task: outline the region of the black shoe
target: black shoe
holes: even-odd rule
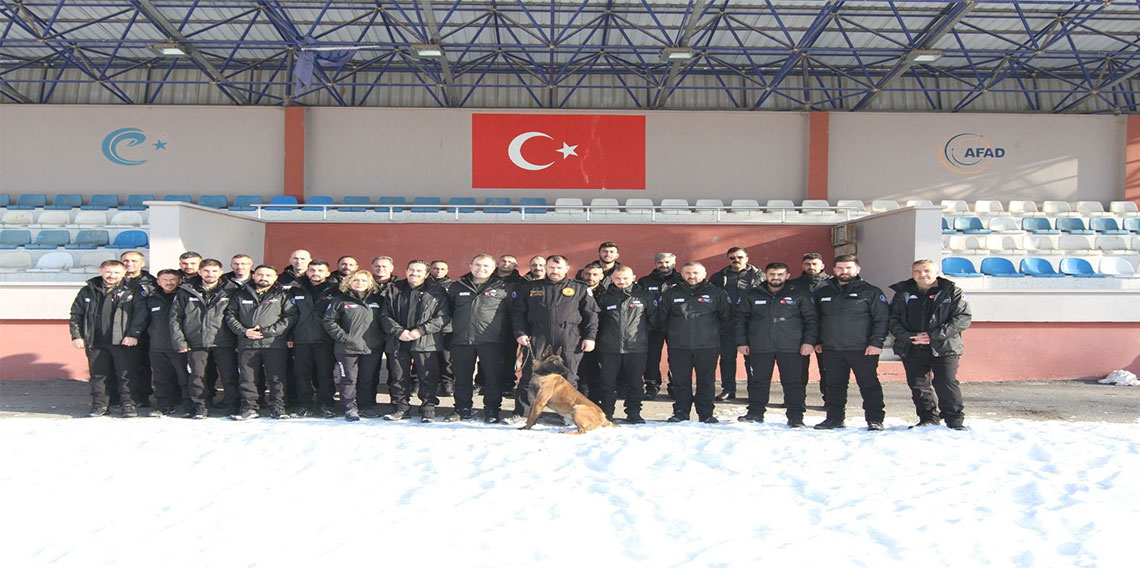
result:
[[[144,397],[136,404],[137,408],[149,408],[152,406],[150,401],[148,397]]]
[[[322,407],[320,412],[322,417],[326,419],[330,419],[335,417],[335,412],[331,409],[327,407]]]
[[[202,420],[208,418],[208,410],[204,405],[195,409],[189,416],[189,418],[197,420]]]
[[[689,420],[689,416],[686,415],[674,414],[666,420],[667,422],[674,423],[684,422]]]
[[[421,416],[420,421],[422,423],[431,423],[435,422],[435,417],[433,416]]]
[[[823,430],[840,429],[845,428],[845,421],[842,419],[833,419],[829,418],[813,427],[817,430]]]
[[[881,431],[885,429],[882,422],[873,422],[867,422],[867,431]]]
[[[951,429],[958,431],[965,431],[969,429],[961,422],[954,421],[956,422],[947,421],[946,426]]]
[[[92,418],[105,416],[109,410],[106,406],[98,405],[93,405],[90,410],[87,416]]]
[[[606,421],[613,423],[614,421],[614,417],[611,415],[607,414],[606,417]]]
[[[359,412],[355,409],[347,409],[344,416],[345,421],[350,422],[360,421],[360,416]]]
[[[802,419],[793,418],[788,420],[788,428],[799,429],[805,428],[805,425]]]
[[[383,419],[389,421],[398,421],[403,420],[409,418],[410,413],[407,411],[400,411],[398,410],[383,416]]]
[[[626,424],[644,424],[647,422],[638,414],[630,414],[625,419]]]
[[[159,418],[167,416],[172,416],[176,414],[177,410],[172,407],[161,407],[150,410],[147,414],[147,416],[152,417]]]
[[[368,408],[358,414],[366,418],[373,419],[381,417],[380,411],[375,408]]]
[[[451,423],[458,422],[462,420],[461,416],[457,413],[451,413],[443,418],[442,421],[446,423]]]
[[[277,409],[273,409],[270,414],[270,417],[277,420],[287,419],[291,419],[292,417],[289,413],[283,410]]]
[[[718,401],[735,400],[736,396],[735,392],[721,391],[713,400]]]
[[[701,423],[710,424],[715,424],[719,423],[719,420],[714,416],[709,416],[707,417],[699,419]]]
[[[940,419],[936,418],[921,418],[919,422],[909,427],[908,429],[918,428],[932,426],[937,426],[941,425]]]
[[[304,418],[309,416],[312,412],[309,406],[299,406],[292,415],[298,418]]]
[[[435,407],[429,407],[427,408],[421,407],[421,423],[431,423],[435,421]]]
[[[484,423],[489,424],[497,424],[501,422],[497,414],[493,415],[484,415]]]
[[[738,422],[753,423],[764,423],[764,415],[746,414],[737,418]]]
[[[655,399],[658,394],[660,390],[658,386],[646,386],[644,400],[650,401]]]
[[[131,404],[123,404],[121,408],[121,417],[126,418],[131,418],[138,417],[138,413],[136,407]]]
[[[231,420],[240,421],[255,419],[259,418],[259,414],[257,410],[251,409],[246,409],[241,411],[230,416]]]

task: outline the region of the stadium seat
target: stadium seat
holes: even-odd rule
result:
[[[504,197],[490,197],[484,199],[484,204],[483,213],[500,214],[510,213],[513,210],[509,207],[501,207],[503,206],[511,206],[511,199]],[[486,207],[488,206],[496,206],[494,207]]]
[[[1028,218],[1023,218],[1021,225],[1023,230],[1035,235],[1051,235],[1060,234],[1059,230],[1054,229],[1049,220],[1043,217],[1030,217]]]
[[[291,211],[295,209],[295,207],[291,207],[299,204],[297,197],[286,195],[278,195],[280,196],[275,196],[270,199],[269,204],[278,205],[277,207],[266,207],[265,210],[276,211]]]
[[[90,230],[82,230],[77,233],[75,241],[64,246],[68,249],[94,249],[108,245],[110,243],[110,239],[108,231],[100,229],[92,229]]]
[[[107,248],[123,249],[140,248],[148,248],[148,238],[146,232],[139,230],[127,230],[121,232],[115,237],[114,242],[107,246]]]
[[[329,196],[321,196],[319,195],[310,197],[305,200],[306,207],[302,207],[302,211],[322,211],[326,209],[319,205],[334,205],[335,203],[334,199]]]
[[[389,206],[398,205],[407,205],[407,199],[404,197],[399,197],[389,196],[387,197],[382,197],[378,198],[377,203],[379,205]],[[376,210],[383,212],[399,213],[404,211],[404,208],[400,207],[381,207]]]
[[[1004,235],[990,235],[986,237],[986,247],[990,252],[1005,254],[1015,254],[1022,250],[1020,246],[1020,240],[1012,236]]]
[[[1023,240],[1023,249],[1033,252],[1051,252],[1056,250],[1056,247],[1052,238],[1048,236],[1027,235]]]
[[[549,204],[546,198],[535,198],[520,198],[519,204],[523,206],[529,206],[523,208],[523,214],[544,214],[549,211],[548,206]],[[616,206],[616,200],[614,202]]]
[[[1029,276],[1045,278],[1064,277],[1065,275],[1055,271],[1051,263],[1046,259],[1038,257],[1028,257],[1020,261],[1019,272]]]
[[[944,212],[953,215],[970,213],[969,206],[965,200],[941,200],[940,204],[942,207]]]
[[[794,210],[795,206],[794,202],[790,200],[768,200],[765,205],[766,212],[773,212],[778,213],[782,210]]]
[[[954,229],[964,234],[989,234],[991,231],[985,228],[979,217],[969,216],[971,217],[957,217],[954,221]]]
[[[28,249],[53,249],[62,247],[70,243],[70,232],[66,230],[42,230],[37,234],[34,242],[24,246]]]
[[[1102,203],[1098,201],[1077,201],[1075,209],[1077,213],[1085,217],[1093,217],[1106,215],[1106,212]]]
[[[19,251],[7,251],[5,252],[0,252],[0,272],[12,272],[29,269],[32,265],[31,257],[30,253]]]
[[[651,214],[654,210],[654,204],[652,200],[647,198],[630,198],[625,201],[625,210],[627,213],[642,214]]]
[[[991,200],[979,200],[975,202],[974,210],[975,214],[1000,214],[1004,213],[1004,208],[1001,201]]]
[[[613,198],[593,198],[590,203],[590,209],[591,213],[598,213],[607,214],[620,213],[620,208],[618,200]]]
[[[955,252],[961,252],[980,251],[987,250],[983,239],[977,236],[956,234],[949,237],[948,242],[948,250]]]
[[[871,207],[872,212],[882,212],[891,211],[899,209],[899,203],[895,200],[872,200]]]
[[[24,229],[9,229],[0,231],[0,249],[15,249],[31,243],[31,231]]]
[[[156,197],[152,194],[132,194],[127,196],[125,203],[118,208],[121,211],[135,211],[144,210],[148,207],[143,204],[147,201],[154,201]]]
[[[981,271],[984,275],[998,277],[1023,277],[1026,275],[1018,273],[1013,263],[1009,259],[1002,257],[987,257],[982,260],[980,267]]]
[[[932,201],[928,200],[906,200],[906,207],[934,207]]]
[[[46,210],[42,212],[37,216],[35,224],[31,225],[33,227],[50,228],[57,227],[66,227],[70,222],[70,209],[66,210]]]
[[[1132,233],[1140,233],[1140,217],[1130,217],[1123,220],[1123,229]]]
[[[1014,215],[1023,216],[1037,215],[1039,212],[1036,202],[1023,200],[1011,200],[1009,203],[1009,212]]]
[[[1140,250],[1140,236],[1132,236],[1130,242],[1129,248],[1133,250]]]
[[[190,195],[186,194],[168,194],[161,200],[168,202],[177,202],[192,203],[192,199]]]
[[[1140,277],[1135,268],[1130,262],[1122,258],[1116,257],[1105,257],[1100,260],[1098,267],[1099,273],[1119,278],[1135,278]]]
[[[42,194],[21,194],[14,205],[9,205],[7,209],[18,210],[27,210],[45,207],[47,203],[46,195]]]
[[[1014,218],[1006,216],[997,216],[989,219],[988,227],[992,232],[1011,233],[1023,232],[1015,219]]]
[[[413,198],[412,205],[414,206],[409,209],[413,213],[438,213],[442,211],[442,199],[438,197],[421,196]]]
[[[733,213],[757,213],[761,212],[761,207],[758,200],[750,199],[735,199],[730,201],[729,211]]]
[[[830,213],[834,213],[834,209],[827,200],[804,200],[801,204],[803,214],[812,214],[821,215]],[[734,207],[737,200],[733,200]]]
[[[957,233],[952,227],[949,220],[945,217],[941,217],[941,224],[942,234],[947,235],[952,235]]]
[[[1107,217],[1096,217],[1089,220],[1089,228],[1099,234],[1104,235],[1127,235],[1131,231],[1122,230],[1118,224],[1115,218]]]
[[[1129,252],[1128,248],[1128,244],[1124,237],[1118,236],[1097,236],[1095,239],[1095,248],[1103,252],[1110,253],[1119,253],[1121,254]]]
[[[1064,201],[1045,201],[1042,208],[1043,212],[1047,215],[1057,216],[1060,215],[1072,215],[1072,209],[1069,203]]]
[[[1140,216],[1140,209],[1135,202],[1129,201],[1112,201],[1110,204],[1109,211],[1114,214],[1120,216]]]
[[[979,277],[983,275],[975,270],[973,263],[968,259],[960,257],[947,257],[942,260],[942,270],[943,274],[953,277]]]
[[[226,195],[201,195],[197,201],[197,205],[217,209],[225,209],[228,205],[228,201]]]
[[[81,207],[81,209],[88,210],[105,210],[113,208],[118,208],[119,204],[119,199],[117,194],[96,194],[92,195],[87,205]]]
[[[70,225],[82,227],[86,226],[93,227],[101,227],[108,224],[108,219],[106,211],[80,211],[76,213],[76,217],[71,221]]]
[[[74,264],[74,260],[71,254],[66,252],[53,252],[42,255],[37,261],[35,267],[28,271],[58,272],[70,269]]]
[[[1063,217],[1057,219],[1057,229],[1064,233],[1078,235],[1093,235],[1094,231],[1087,229],[1083,219],[1079,217]]]
[[[118,227],[122,226],[137,227],[142,225],[144,221],[141,213],[136,211],[119,211],[113,215],[107,224],[107,226],[113,226]]]
[[[371,205],[371,201],[369,197],[363,196],[347,196],[342,199],[341,204],[346,205]],[[344,207],[337,210],[343,212],[355,213],[358,212],[366,212],[368,209],[361,207]]]
[[[660,212],[667,214],[680,214],[691,213],[690,205],[686,199],[662,199]]]
[[[32,224],[35,218],[34,212],[29,210],[5,210],[0,220],[0,224],[9,227],[27,226]]]
[[[9,194],[0,194],[0,207],[8,207],[11,203]]]
[[[565,214],[580,213],[584,212],[584,204],[582,199],[578,198],[555,198],[555,213]],[[609,207],[608,202],[605,206]],[[617,203],[615,199],[613,203]]]
[[[867,212],[864,202],[860,200],[837,200],[836,209],[851,215],[858,215],[860,216]]]
[[[264,198],[259,195],[236,195],[232,205],[227,208],[231,211],[253,211],[257,209],[250,205],[264,203]]]
[[[476,204],[477,206],[477,200],[473,197],[454,197],[449,199],[447,203],[450,205],[469,205],[469,207],[448,208],[447,212],[453,213],[457,212],[462,214],[473,213],[477,212]]]
[[[724,204],[722,200],[716,199],[697,199],[693,209],[699,212],[705,211],[710,212],[716,212],[724,209]]]
[[[100,252],[83,253],[80,258],[79,265],[85,272],[92,273],[97,273],[99,265],[106,260],[117,260],[116,255],[109,252],[104,251]]]
[[[1064,257],[1060,263],[1060,271],[1065,275],[1084,278],[1103,278],[1107,276],[1094,271],[1092,265],[1086,260],[1082,258],[1070,257]]]
[[[58,194],[53,197],[51,205],[47,205],[44,209],[51,210],[68,210],[80,207],[83,205],[83,200],[81,195],[77,194]]]
[[[1086,235],[1072,235],[1066,234],[1059,237],[1058,242],[1058,248],[1066,252],[1081,251],[1087,252],[1093,250],[1093,242],[1091,237]]]

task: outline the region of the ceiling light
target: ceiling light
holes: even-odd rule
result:
[[[423,58],[437,58],[443,56],[443,51],[441,46],[434,44],[418,44],[411,46],[411,49],[416,56]]]
[[[939,50],[912,50],[908,56],[911,61],[915,63],[931,63],[939,60],[942,56],[942,52]]]
[[[669,60],[686,60],[691,59],[696,56],[696,52],[692,48],[686,47],[668,47],[663,52],[663,56]]]
[[[166,57],[174,57],[187,55],[185,51],[178,43],[171,42],[171,43],[152,45],[151,48],[156,54]]]

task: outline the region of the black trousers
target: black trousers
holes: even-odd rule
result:
[[[959,364],[959,356],[934,357],[930,348],[918,348],[912,347],[902,360],[917,414],[920,419],[930,419],[940,416],[936,412],[936,404],[942,419],[948,422],[961,422],[964,418],[964,408],[957,375]]]
[[[749,357],[754,373],[748,383],[748,400],[747,415],[764,416],[770,398],[771,382],[774,368],[778,365],[780,374],[780,383],[782,387],[787,419],[802,419],[806,409],[805,388],[800,377],[804,357],[794,352],[784,352],[780,353],[751,351]]]
[[[120,345],[87,347],[86,352],[89,368],[90,384],[93,406],[107,407],[111,402],[108,392],[109,388],[117,393],[119,404],[134,404],[130,388],[131,380],[137,369],[138,361],[138,347],[128,347]]]
[[[485,415],[497,415],[501,408],[503,384],[506,376],[503,366],[503,353],[502,344],[468,345],[451,345],[451,361],[454,373],[455,389],[455,410],[471,410],[473,406],[474,380],[476,361],[484,374],[483,395],[483,406]]]
[[[590,352],[583,352],[579,361],[578,370],[579,381],[578,390],[584,394],[589,399],[600,406],[602,403],[602,393],[603,389],[601,380],[600,369],[600,363],[597,350]]]
[[[722,389],[726,392],[735,394],[737,390],[736,380],[738,355],[735,337],[722,334],[719,356],[719,365]],[[749,357],[745,356],[743,359],[748,382],[752,381],[753,372]]]
[[[437,352],[412,352],[406,341],[401,343],[395,351],[389,351],[388,355],[393,358],[393,364],[389,371],[391,375],[389,382],[391,400],[397,412],[407,412],[410,408],[410,402],[412,387],[411,367],[414,361],[419,380],[419,390],[418,395],[421,401],[421,414],[434,413],[434,409],[439,403],[438,395],[439,372]]]
[[[224,391],[223,403],[228,413],[236,413],[239,409],[241,398],[238,387],[237,357],[233,347],[217,347],[206,349],[194,349],[186,354],[190,372],[188,380],[188,389],[191,402],[196,408],[205,406],[207,398],[214,395],[214,387],[206,387],[207,372],[212,368],[222,383]]]
[[[811,355],[802,356],[802,362],[801,379],[806,393],[806,388],[809,382]],[[826,399],[826,390],[825,381],[823,380],[824,374],[824,370],[820,356],[817,353],[815,357],[817,367],[820,376],[819,385],[820,394]]]
[[[330,408],[334,405],[335,386],[333,376],[333,368],[336,364],[331,343],[309,343],[305,344],[294,344],[292,366],[294,387],[297,406],[308,408],[314,404],[314,384],[315,388],[316,402],[323,407]]]
[[[885,414],[883,391],[877,375],[878,355],[866,356],[863,350],[851,351],[837,351],[824,348],[820,358],[825,371],[824,380],[826,381],[827,391],[825,407],[828,418],[843,420],[845,416],[848,387],[851,373],[853,372],[863,401],[864,416],[868,422],[882,422]]]
[[[666,343],[666,337],[664,333],[659,331],[650,331],[648,339],[648,350],[646,354],[646,364],[643,379],[645,387],[657,387],[659,390],[662,383],[662,375],[660,369],[660,364],[664,347]]]
[[[618,393],[618,385],[624,383],[624,409],[627,417],[640,415],[644,393],[644,385],[641,379],[644,374],[647,358],[645,353],[623,353],[599,352],[598,356],[600,367],[601,407],[607,416],[612,417],[615,410]]]
[[[441,387],[451,387],[450,390],[454,391],[455,385],[455,378],[453,370],[452,357],[452,353],[450,343],[450,339],[445,340],[446,346],[444,350],[436,352],[437,354],[440,379],[439,383]]]
[[[149,356],[149,362],[152,372],[154,389],[158,408],[163,409],[176,407],[180,402],[189,402],[188,391],[188,382],[189,374],[186,354],[174,352],[166,352],[150,351]]]
[[[239,386],[242,408],[257,410],[259,406],[259,398],[262,392],[258,384],[258,375],[263,369],[270,395],[266,401],[273,410],[285,411],[284,387],[286,380],[287,349],[283,348],[238,350]]]
[[[341,399],[347,411],[352,410],[369,410],[376,406],[375,388],[376,370],[379,365],[381,357],[380,351],[367,354],[352,355],[348,354],[335,354],[340,383]]]
[[[137,402],[141,404],[149,400],[151,395],[156,394],[153,383],[152,366],[150,361],[149,340],[145,334],[140,339],[139,344],[134,348],[138,350],[137,359],[137,370],[132,378],[131,385],[131,391],[133,399]]]
[[[552,338],[537,336],[531,336],[531,346],[522,348],[524,354],[521,374],[516,393],[515,415],[522,415],[524,406],[529,406],[529,402],[524,404],[524,398],[529,396],[526,391],[532,377],[535,358],[540,356],[543,351],[548,345],[557,350],[561,349],[561,357],[570,374],[565,377],[575,388],[581,391],[577,372],[582,355],[579,349],[582,340],[576,335],[566,335]]]
[[[713,416],[714,404],[715,376],[718,354],[718,348],[696,349],[681,349],[670,346],[668,353],[668,361],[674,393],[673,412],[675,416],[688,417],[695,402],[698,418],[703,419]],[[693,377],[694,371],[696,376],[696,393],[694,398],[693,391]]]

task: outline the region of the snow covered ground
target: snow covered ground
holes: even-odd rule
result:
[[[1093,423],[971,420],[968,433],[939,428],[910,430],[898,419],[889,419],[886,432],[789,430],[781,424],[746,425],[741,423],[625,426],[580,436],[559,436],[552,425],[524,433],[505,426],[294,420],[288,422],[110,418],[63,420],[0,419],[0,562],[9,567],[56,566],[389,566],[396,562],[427,566],[633,566],[872,566],[1136,566],[1140,492],[1140,425]]]

